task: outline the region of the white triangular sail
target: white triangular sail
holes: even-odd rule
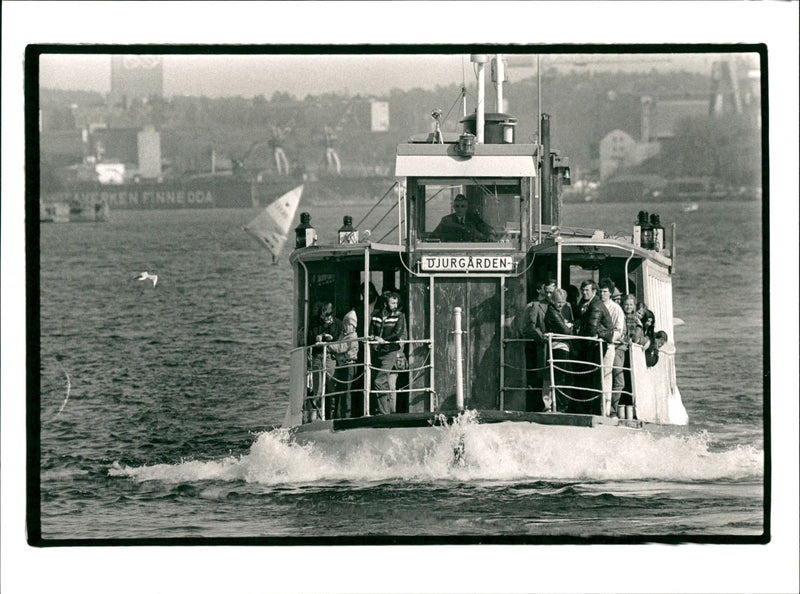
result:
[[[257,216],[242,228],[270,251],[275,259],[279,256],[287,239],[303,190],[302,184],[277,199],[270,204]]]

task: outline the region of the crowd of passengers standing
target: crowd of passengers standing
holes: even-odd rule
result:
[[[620,406],[633,404],[631,394],[625,388],[630,385],[630,345],[637,344],[644,348],[647,366],[657,364],[659,348],[667,341],[667,333],[654,331],[654,314],[632,294],[622,296],[610,279],[587,280],[570,291],[559,288],[553,279],[536,283],[537,298],[526,305],[518,334],[524,339],[527,383],[526,410],[536,412],[552,411],[616,416]],[[364,415],[364,356],[359,337],[366,337],[370,346],[371,377],[369,415],[391,414],[397,411],[397,375],[408,367],[402,342],[408,339],[406,321],[398,293],[388,289],[379,299],[373,284],[368,283],[370,317],[367,325],[359,320],[357,312],[363,310],[364,285],[341,321],[334,316],[332,303],[325,301],[315,304],[306,344],[310,345],[311,394],[304,407],[306,421],[324,418],[348,418]],[[600,340],[574,340],[571,336]]]
[[[310,396],[304,403],[304,422],[322,419],[340,419],[363,415],[363,402],[364,374],[355,372],[364,368],[364,355],[358,338],[365,335],[365,324],[359,321],[357,310],[363,307],[364,284],[361,285],[359,297],[355,299],[341,321],[334,316],[332,303],[326,300],[314,305],[306,344],[311,345],[309,352]],[[397,408],[396,386],[398,373],[407,367],[402,341],[407,339],[406,318],[401,308],[399,293],[387,290],[379,299],[374,284],[369,283],[368,296],[371,313],[366,335],[370,345],[372,382],[370,393],[369,414],[393,414]]]
[[[667,340],[666,332],[654,332],[654,314],[642,303],[638,303],[634,295],[622,295],[610,279],[604,278],[598,283],[588,279],[577,288],[571,285],[572,301],[569,292],[558,287],[555,280],[544,280],[536,284],[537,298],[525,307],[520,333],[525,340],[525,350],[528,387],[526,409],[535,412],[551,411],[598,414],[615,417],[620,406],[633,404],[630,392],[624,389],[630,385],[630,344],[638,344],[644,348],[648,366],[656,365],[658,358],[658,350]],[[554,383],[555,403],[551,402],[550,382]],[[569,336],[599,339],[595,340],[570,339]],[[553,371],[552,379],[550,373],[551,360]],[[548,345],[552,341],[552,352]]]

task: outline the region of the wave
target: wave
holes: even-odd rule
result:
[[[240,481],[267,485],[328,484],[332,482],[439,481],[606,481],[655,480],[684,482],[759,479],[763,474],[763,451],[755,446],[738,446],[722,451],[711,451],[709,433],[673,435],[604,427],[588,428],[546,426],[524,423],[477,424],[466,416],[465,421],[442,427],[394,429],[361,429],[325,434],[313,442],[300,444],[286,428],[258,434],[248,453],[209,461],[183,461],[173,464],[133,467],[115,463],[108,471],[110,476],[128,477],[140,481],[190,482],[197,481]],[[454,453],[463,441],[462,463],[455,463]]]
[[[84,476],[89,474],[89,471],[84,469],[64,468],[59,469],[45,470],[41,471],[41,481],[44,482],[52,480],[70,479],[79,476]]]

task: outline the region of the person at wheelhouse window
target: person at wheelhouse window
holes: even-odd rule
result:
[[[495,241],[496,237],[494,230],[476,213],[470,210],[467,198],[462,194],[457,194],[453,203],[454,213],[444,216],[429,237],[445,242],[484,242]]]

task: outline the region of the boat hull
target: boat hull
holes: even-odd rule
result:
[[[286,176],[257,181],[227,177],[185,179],[181,180],[147,181],[114,185],[89,182],[72,185],[59,192],[46,193],[42,200],[48,203],[73,201],[106,203],[114,210],[206,209],[215,208],[250,208],[266,206],[278,196],[286,193],[301,183],[305,185],[304,202],[314,204],[351,204],[374,203],[395,181],[384,177],[329,177],[311,180],[306,180]]]
[[[336,419],[306,423],[292,428],[295,438],[304,441],[312,439],[315,434],[326,433],[336,433],[358,429],[392,429],[432,427],[444,425],[451,425],[456,422],[460,413],[456,411],[445,411],[436,413],[399,413],[344,419]],[[478,424],[490,424],[508,422],[519,422],[552,426],[564,426],[590,428],[602,426],[641,429],[644,423],[640,420],[615,418],[596,415],[564,413],[544,413],[509,411],[487,411],[476,411],[475,420]]]

